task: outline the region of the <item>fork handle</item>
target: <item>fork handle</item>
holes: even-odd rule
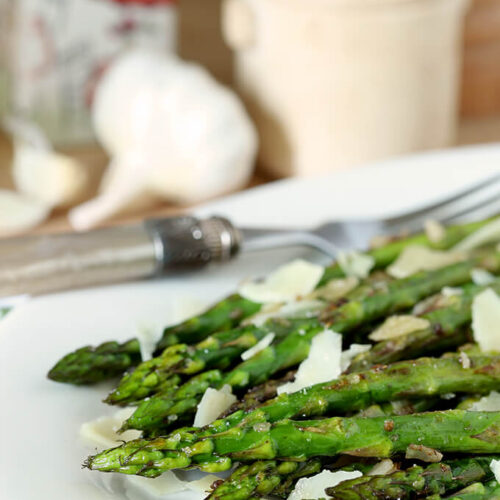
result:
[[[212,262],[229,260],[240,249],[240,234],[229,221],[220,217],[201,219],[189,216],[148,220],[138,225],[107,228],[87,232],[25,237],[8,239],[0,242],[0,297],[9,297],[19,295],[34,295],[68,289],[99,285],[156,276],[180,269],[202,266]]]

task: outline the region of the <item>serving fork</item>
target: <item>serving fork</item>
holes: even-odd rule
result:
[[[201,219],[194,216],[183,216],[147,220],[139,224],[101,229],[80,233],[12,238],[0,242],[0,297],[40,294],[60,290],[159,276],[174,270],[194,268],[216,262],[226,262],[243,252],[254,252],[282,247],[301,246],[311,247],[333,258],[343,249],[365,249],[374,236],[415,232],[421,229],[425,221],[431,219],[446,224],[488,217],[500,213],[500,172],[463,190],[422,208],[394,217],[387,218],[328,222],[312,229],[254,228],[239,228],[225,218],[217,216]]]

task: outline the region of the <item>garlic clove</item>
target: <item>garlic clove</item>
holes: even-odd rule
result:
[[[65,207],[70,206],[82,199],[89,184],[89,178],[84,165],[71,157],[57,153],[49,149],[40,149],[20,140],[16,140],[14,146],[14,156],[12,168],[14,181],[18,191],[38,200],[51,207]]]
[[[48,217],[51,210],[50,206],[43,202],[22,194],[6,190],[0,190],[0,236],[4,236],[16,234],[30,229],[36,226]]]

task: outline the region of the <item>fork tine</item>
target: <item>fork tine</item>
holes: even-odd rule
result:
[[[469,209],[458,212],[452,216],[451,216],[442,221],[448,223],[456,223],[474,220],[486,219],[496,215],[500,215],[500,197],[496,196],[488,199],[474,207],[470,207]]]
[[[485,206],[495,201],[500,198],[500,172],[477,184],[470,188],[424,208],[401,216],[391,218],[384,220],[384,225],[389,229],[396,232],[401,229],[407,229],[411,231],[419,229],[427,219],[432,218],[444,222],[463,215],[468,212]]]

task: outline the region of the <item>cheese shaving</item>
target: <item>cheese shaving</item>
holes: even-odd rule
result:
[[[341,371],[342,336],[330,330],[325,330],[315,336],[312,342],[308,357],[299,366],[294,382],[290,382],[278,387],[277,394],[287,393],[289,394],[318,383],[324,382],[335,379],[340,375]]]
[[[495,281],[496,277],[492,274],[486,270],[480,268],[476,268],[471,271],[471,277],[473,282],[477,285],[481,286],[485,286],[490,284]]]
[[[156,349],[157,342],[161,339],[162,333],[160,329],[142,327],[137,330],[137,337],[140,346],[141,358],[143,362],[151,360]]]
[[[359,285],[359,278],[352,276],[345,277],[347,278],[334,279],[330,281],[325,285],[313,292],[312,297],[321,299],[329,301],[335,301],[343,297]]]
[[[500,411],[500,393],[496,391],[491,391],[489,395],[483,397],[477,401],[471,404],[470,408],[467,409],[470,411],[483,411],[487,412],[492,411]]]
[[[415,273],[420,271],[437,269],[460,261],[464,259],[464,255],[462,253],[447,251],[441,251],[430,249],[421,245],[411,245],[406,247],[395,262],[387,268],[387,272],[393,277],[399,279],[405,278]]]
[[[438,243],[443,240],[446,235],[446,230],[444,226],[439,222],[433,219],[427,219],[424,224],[424,229],[428,239],[433,243]]]
[[[463,289],[458,287],[444,287],[441,291],[442,295],[446,297],[458,296],[463,294]]]
[[[351,363],[353,358],[354,358],[359,354],[366,352],[371,349],[372,346],[369,344],[352,344],[348,350],[342,352],[341,357],[341,371],[343,372],[349,367]]]
[[[205,392],[198,406],[194,421],[194,427],[202,427],[211,423],[216,420],[219,416],[235,403],[237,399],[231,392],[231,386],[225,385],[222,389],[218,390],[209,387]]]
[[[388,318],[384,321],[385,322],[369,335],[370,340],[376,341],[376,342],[390,339],[402,336],[417,331],[422,330],[430,326],[430,322],[425,319],[410,315],[396,315]]]
[[[340,251],[337,256],[338,263],[347,277],[353,277],[363,279],[367,277],[375,264],[375,259],[371,256],[359,252],[353,251],[350,252]]]
[[[462,251],[469,251],[482,246],[500,241],[500,216],[479,229],[464,239],[452,248],[453,250]]]
[[[482,351],[500,351],[500,297],[490,288],[488,288],[474,298],[472,306],[472,326],[473,336]]]
[[[300,300],[287,303],[282,305],[273,303],[274,304],[265,304],[260,311],[243,322],[244,325],[248,324],[252,324],[256,326],[262,326],[265,322],[271,318],[289,318],[308,317],[313,315],[317,312],[324,309],[325,303],[318,300]]]
[[[128,430],[120,434],[117,431],[121,428],[123,424],[132,414],[136,408],[128,408],[119,411],[110,416],[104,416],[92,421],[81,424],[79,435],[87,443],[92,446],[96,446],[100,448],[110,448],[115,447],[122,442],[140,438],[141,432],[136,430]]]
[[[500,460],[497,460],[493,459],[490,464],[490,468],[494,475],[497,482],[500,482]]]
[[[384,459],[373,466],[368,475],[372,476],[379,475],[387,475],[397,470],[397,467],[391,459]]]
[[[246,351],[241,354],[241,358],[245,361],[251,358],[260,352],[268,347],[273,341],[275,337],[275,333],[270,333],[263,338],[255,345]]]
[[[344,481],[354,479],[362,476],[362,473],[358,471],[338,471],[334,472],[325,470],[318,474],[308,478],[303,478],[298,481],[295,488],[289,496],[287,500],[317,499],[316,498],[325,498],[325,489],[329,487],[333,487]]]
[[[321,278],[325,269],[321,266],[301,259],[297,259],[288,264],[280,267],[260,282],[248,282],[243,284],[239,290],[240,295],[248,299],[258,303],[289,302],[310,294],[315,289]]]

